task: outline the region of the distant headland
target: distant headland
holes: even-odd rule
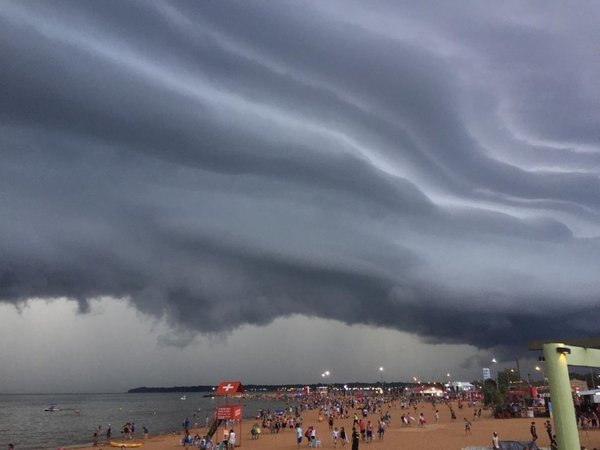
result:
[[[138,387],[128,390],[127,393],[175,393],[212,392],[216,387],[216,385],[198,385],[196,386],[151,387]],[[300,390],[307,386],[313,390],[318,386],[325,385],[322,383],[315,383],[311,384],[300,384],[270,385],[244,384],[244,388],[246,392],[268,392],[287,391]],[[344,384],[338,383],[329,383],[326,385],[339,390],[381,386],[381,382],[377,383],[369,382],[353,382]],[[398,382],[384,382],[386,388],[403,388],[410,385],[410,383]]]
[[[209,392],[213,390],[213,386],[197,385],[199,386],[184,386],[162,387],[138,387],[128,390],[127,393],[162,393],[185,392]]]

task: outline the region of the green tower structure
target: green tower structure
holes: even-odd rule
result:
[[[533,342],[529,344],[529,350],[543,350],[546,369],[545,370],[549,383],[556,436],[559,450],[576,450],[580,449],[579,437],[575,413],[568,367],[570,365],[589,367],[600,367],[600,337],[580,339],[572,339],[561,342]]]

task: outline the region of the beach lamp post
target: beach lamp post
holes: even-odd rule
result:
[[[496,375],[494,379],[495,381],[496,387],[498,390],[498,371],[496,367],[495,371]],[[495,357],[494,358],[493,357],[491,361],[495,366],[497,363],[497,361]]]
[[[495,383],[495,387],[496,393],[499,393],[500,391],[498,381],[498,370],[496,366],[495,368],[495,377],[494,379]],[[497,365],[498,362],[496,358],[494,356],[491,361],[494,367],[495,366]],[[497,400],[496,397],[493,401],[493,405],[495,405]],[[491,413],[494,414],[494,412]]]
[[[537,365],[536,364],[535,369],[538,372],[542,372],[542,375],[543,383],[546,384],[546,381],[544,368]]]
[[[386,395],[384,394],[384,390],[383,377],[384,367],[381,366],[379,367],[380,377],[382,391],[382,395]]]
[[[322,373],[322,377],[324,380],[325,385],[327,386],[327,382],[326,380],[330,375],[330,373],[327,369],[326,371]]]

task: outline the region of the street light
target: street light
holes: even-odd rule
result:
[[[498,389],[498,371],[496,367],[496,376],[495,378],[496,386]],[[494,364],[497,364],[497,361],[495,357],[490,361]]]
[[[379,369],[380,373],[381,387],[382,391],[382,395],[385,395],[384,392],[383,377],[384,367],[380,366]]]
[[[322,378],[324,379],[329,377],[330,376],[330,372],[327,370],[321,374]],[[327,382],[325,381],[324,382],[327,389],[328,387]]]
[[[541,371],[542,373],[543,382],[545,385],[546,381],[546,380],[544,368],[537,365],[535,366],[535,370],[539,372]]]

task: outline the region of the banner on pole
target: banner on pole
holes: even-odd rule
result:
[[[242,405],[235,405],[233,406],[227,406],[217,407],[217,419],[232,420],[242,420]]]

